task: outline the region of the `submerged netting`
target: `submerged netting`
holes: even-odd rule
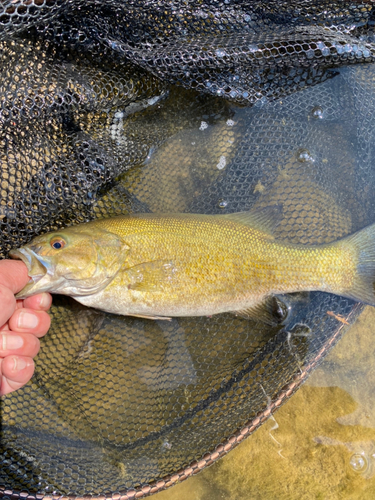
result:
[[[227,213],[276,206],[281,214],[276,237],[293,242],[309,244],[333,241],[374,221],[375,79],[374,7],[371,1],[264,1],[82,1],[1,1],[0,12],[0,140],[1,154],[0,241],[1,255],[46,231],[100,217],[137,212]],[[186,478],[224,454],[254,430],[295,391],[362,309],[351,300],[323,293],[306,293],[280,297],[291,308],[283,326],[275,328],[227,314],[206,318],[177,318],[167,322],[121,317],[89,309],[67,298],[56,297],[51,311],[52,325],[37,357],[35,376],[24,388],[1,399],[0,496],[97,496],[137,498]]]

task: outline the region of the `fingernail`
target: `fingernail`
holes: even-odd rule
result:
[[[42,293],[40,298],[40,302],[39,303],[41,308],[45,308],[49,306],[50,302],[50,298],[49,294],[45,293]]]
[[[24,344],[24,342],[23,338],[17,335],[9,334],[3,334],[1,337],[1,343],[2,349],[3,351],[8,350],[13,350],[21,348]]]
[[[24,369],[27,365],[26,361],[23,358],[13,357],[13,372],[16,372]]]
[[[17,325],[19,328],[26,329],[31,329],[35,328],[38,324],[39,323],[38,318],[35,314],[29,313],[25,311],[22,311],[19,313]]]

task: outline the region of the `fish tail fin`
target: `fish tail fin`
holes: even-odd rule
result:
[[[374,306],[375,306],[375,223],[365,228],[342,240],[346,242],[355,249],[357,256],[357,267],[352,288],[344,295],[350,298]]]

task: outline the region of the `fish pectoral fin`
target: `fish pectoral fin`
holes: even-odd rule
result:
[[[157,260],[139,264],[124,271],[124,273],[128,276],[129,280],[128,289],[131,290],[143,292],[152,292],[161,291],[165,285],[170,284],[173,279],[176,270],[174,267],[172,262],[165,260]]]
[[[243,310],[233,311],[233,314],[246,319],[252,319],[261,321],[271,326],[276,326],[281,324],[285,320],[288,313],[288,308],[281,300],[274,296],[270,296],[260,303]]]
[[[228,219],[234,222],[249,226],[252,228],[257,229],[273,237],[273,235],[282,218],[282,209],[280,205],[274,205],[266,207],[254,208],[247,212],[243,212],[221,215],[220,217]]]
[[[136,314],[129,314],[129,316],[146,319],[157,320],[163,320],[172,321],[172,319],[171,317],[161,316],[152,316]]]

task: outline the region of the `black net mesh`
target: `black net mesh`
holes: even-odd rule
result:
[[[374,9],[372,2],[335,0],[263,1],[95,1],[12,0],[0,2],[0,162],[0,257],[38,234],[81,221],[131,212],[176,212],[227,213],[277,205],[282,213],[276,236],[290,241],[307,244],[333,241],[374,221],[375,72]],[[52,325],[36,360],[36,375],[23,389],[2,398],[0,496],[87,495],[132,498],[151,493],[195,473],[231,449],[258,426],[295,391],[340,336],[345,324],[353,321],[362,308],[350,300],[323,293],[306,293],[281,297],[291,308],[284,326],[275,328],[226,314],[213,317],[173,319],[172,323],[115,316],[86,308],[70,299],[56,297],[51,311]]]

